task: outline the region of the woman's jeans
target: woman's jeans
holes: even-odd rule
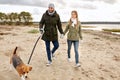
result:
[[[68,46],[68,58],[71,58],[70,52],[71,50],[72,42],[74,45],[75,57],[76,64],[79,63],[79,55],[78,50],[79,44],[79,40],[77,41],[67,40]]]
[[[50,47],[50,43],[51,41],[45,41],[47,54],[48,60],[49,61],[51,61],[52,63],[51,54],[52,56],[57,49],[58,49],[59,45],[58,41],[56,40],[57,41],[53,41],[52,42],[54,46],[51,52]]]

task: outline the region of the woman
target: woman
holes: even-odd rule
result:
[[[74,45],[75,57],[76,67],[80,67],[79,58],[78,48],[79,46],[79,39],[83,40],[82,39],[81,30],[81,25],[79,21],[78,20],[78,16],[77,11],[72,11],[71,13],[71,17],[69,21],[67,26],[66,27],[65,31],[64,32],[64,36],[68,31],[67,37],[68,51],[67,50],[68,56],[68,61],[70,61],[71,55],[70,57],[70,53],[72,42]]]

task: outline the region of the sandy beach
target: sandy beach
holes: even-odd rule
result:
[[[81,67],[77,68],[75,68],[74,48],[72,45],[71,57],[72,55],[72,61],[70,62],[67,61],[67,44],[66,40],[67,38],[65,35],[64,39],[60,39],[59,37],[59,42],[60,46],[58,50],[55,53],[55,58],[53,61],[52,65],[48,67],[46,66],[47,58],[44,42],[43,40],[39,40],[39,41],[36,47],[30,63],[29,66],[30,64],[33,68],[33,70],[29,73],[28,77],[29,76],[28,80],[120,80],[120,35],[111,34],[108,32],[88,30],[83,30],[82,33],[83,37],[83,41],[81,42],[80,43],[79,50]],[[15,47],[17,46],[19,47],[18,52],[24,63],[27,64],[28,60],[36,40],[39,36],[39,33],[35,34],[29,33],[27,32],[34,29],[39,29],[37,28],[31,27],[25,26],[27,27],[13,26],[0,26],[0,80],[20,80],[20,78],[14,67],[12,71],[9,70],[10,65],[9,62],[10,56],[12,53]],[[53,47],[51,43],[51,48]]]

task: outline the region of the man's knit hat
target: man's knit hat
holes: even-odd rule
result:
[[[47,6],[50,7],[55,8],[54,4],[52,3],[51,3]]]

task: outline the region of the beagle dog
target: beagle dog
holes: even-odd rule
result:
[[[21,59],[16,53],[18,47],[17,46],[14,50],[14,51],[10,59],[10,64],[13,64],[14,67],[18,73],[21,78],[21,80],[25,80],[26,77],[27,79],[27,74],[30,73],[28,72],[32,70],[32,67],[30,66],[25,65]]]

